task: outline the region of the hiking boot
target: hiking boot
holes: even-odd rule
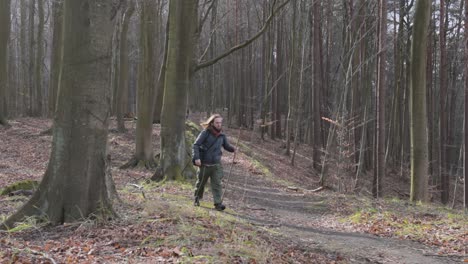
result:
[[[214,204],[216,210],[221,211],[225,210],[226,206],[221,203],[217,203],[219,204]]]
[[[199,197],[195,197],[194,206],[200,206]]]

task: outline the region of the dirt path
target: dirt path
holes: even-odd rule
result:
[[[264,226],[279,234],[278,238],[289,244],[296,244],[307,250],[325,252],[337,257],[342,256],[354,263],[458,263],[459,261],[445,257],[439,257],[434,254],[434,250],[418,243],[406,240],[401,240],[386,238],[382,238],[365,234],[340,232],[325,228],[321,225],[321,221],[326,221],[327,203],[326,196],[315,194],[303,194],[292,191],[276,184],[262,176],[252,175],[247,175],[242,171],[233,170],[228,179],[229,172],[226,172],[225,187],[226,185],[225,203],[239,213],[238,217],[243,218],[255,225]]]

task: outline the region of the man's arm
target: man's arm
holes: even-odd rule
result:
[[[192,147],[192,161],[193,161],[195,165],[199,166],[201,165],[200,156],[200,147],[206,139],[207,135],[207,131],[205,130],[203,130],[198,136],[194,143]]]
[[[234,152],[236,151],[234,147],[231,145],[229,143],[226,136],[224,136],[223,139],[223,148],[228,151],[230,152]]]

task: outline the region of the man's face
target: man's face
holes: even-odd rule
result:
[[[216,129],[221,130],[222,124],[222,120],[224,119],[220,118],[215,118],[213,122],[213,125]]]

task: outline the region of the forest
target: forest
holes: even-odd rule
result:
[[[0,208],[0,262],[89,263],[111,262],[200,263],[312,263],[404,263],[446,263],[467,260],[468,226],[467,135],[464,130],[468,119],[468,0],[331,0],[0,0]],[[199,208],[193,208],[192,191],[198,168],[192,164],[192,145],[202,129],[198,124],[215,112],[223,115],[223,130],[237,151],[223,156],[227,213],[211,211],[210,198]],[[402,249],[389,238],[407,240],[413,250]],[[372,254],[366,249],[374,244],[362,232],[379,238]],[[333,230],[340,233],[326,235],[315,230]],[[89,234],[102,240],[88,241]],[[350,243],[343,242],[349,231]],[[214,249],[212,243],[224,246]]]

